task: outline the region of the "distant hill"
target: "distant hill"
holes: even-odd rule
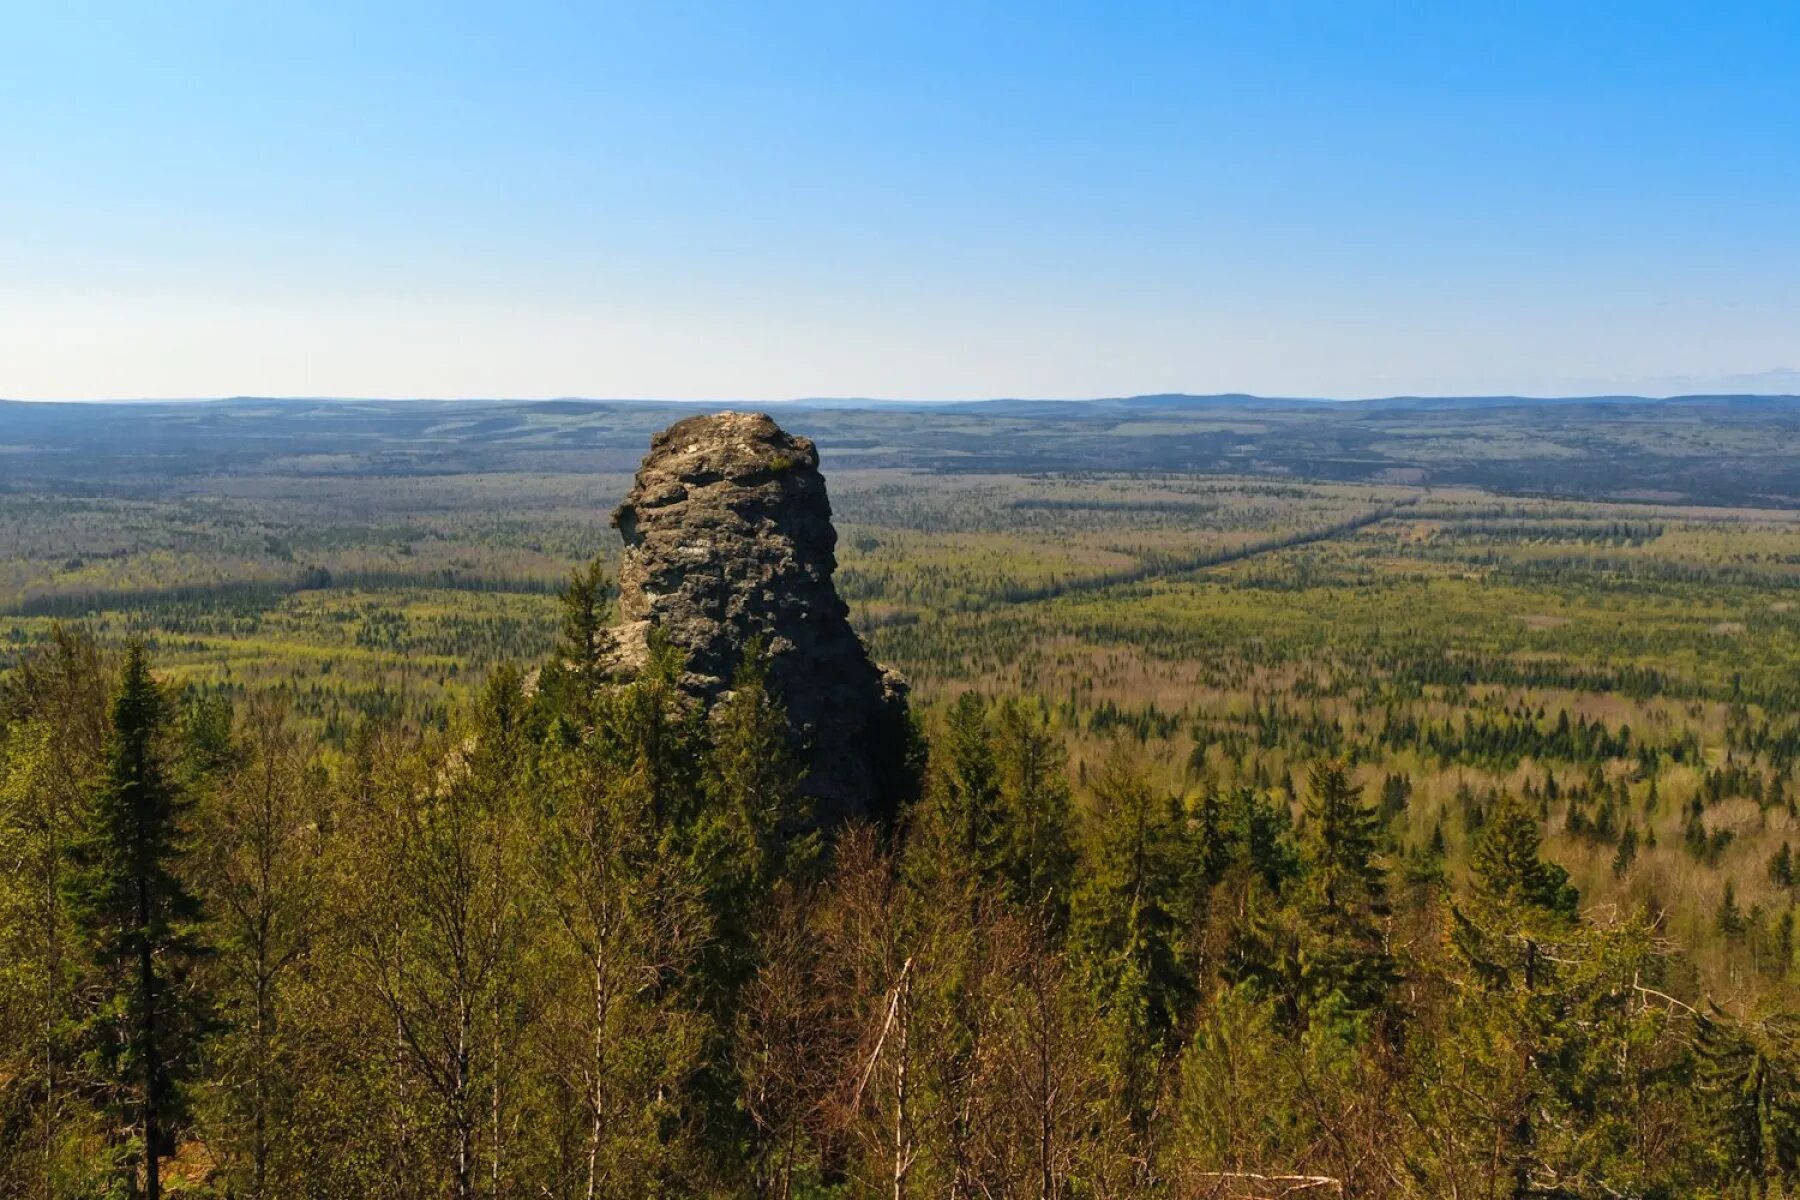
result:
[[[332,474],[404,476],[483,471],[630,472],[670,414],[733,408],[776,411],[814,433],[828,472],[861,465],[949,473],[1089,472],[1179,472],[1474,486],[1520,494],[1800,508],[1800,397],[1752,395],[1529,397],[1391,397],[1344,401],[1234,394],[1160,394],[1073,400],[1010,398],[948,402],[845,399],[680,402],[643,400],[394,400],[238,397],[220,400],[59,404],[0,402],[0,491],[56,488],[76,480],[117,492],[152,493],[226,474]]]

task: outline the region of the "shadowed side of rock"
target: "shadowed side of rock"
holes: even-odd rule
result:
[[[618,579],[620,624],[611,634],[610,661],[615,671],[635,671],[647,658],[649,633],[659,629],[687,658],[682,690],[709,705],[727,690],[749,644],[760,639],[767,651],[769,684],[786,708],[793,743],[808,767],[807,787],[821,825],[858,815],[885,821],[905,786],[906,686],[901,676],[872,662],[834,585],[836,532],[816,449],[810,440],[785,433],[768,415],[730,412],[684,419],[654,437],[631,490],[612,518],[626,545]]]

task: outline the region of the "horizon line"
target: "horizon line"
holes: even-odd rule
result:
[[[50,406],[196,405],[258,403],[383,404],[499,404],[682,405],[775,405],[785,407],[830,406],[938,406],[996,404],[1097,404],[1152,400],[1229,401],[1333,406],[1425,401],[1559,403],[1661,403],[1720,399],[1800,401],[1800,393],[1729,391],[1686,392],[1658,395],[1624,392],[1548,394],[1460,392],[1431,393],[1420,392],[1357,396],[1295,396],[1234,391],[1214,392],[1184,392],[1174,391],[1082,396],[993,395],[956,398],[918,398],[867,396],[735,397],[609,397],[578,395],[516,396],[500,395],[429,396],[380,396],[241,393],[217,396],[129,396],[68,398],[0,397],[0,404]]]

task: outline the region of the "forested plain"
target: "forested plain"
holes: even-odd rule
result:
[[[1366,407],[1154,398],[1047,411],[1036,405],[797,409],[777,419],[819,440],[839,529],[839,588],[873,653],[910,677],[918,726],[911,803],[881,827],[814,830],[754,660],[709,722],[678,702],[669,654],[632,682],[601,686],[588,662],[619,543],[605,522],[666,406],[242,403],[135,410],[124,419],[0,405],[0,1194],[46,1198],[175,1192],[223,1196],[1785,1196],[1800,1176],[1800,1032],[1793,1024],[1800,742],[1800,437],[1791,401]]]

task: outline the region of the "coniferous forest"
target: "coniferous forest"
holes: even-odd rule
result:
[[[1469,843],[1466,880],[1451,881],[1437,852],[1396,855],[1383,817],[1405,785],[1366,789],[1330,757],[1309,765],[1296,810],[1254,786],[1174,795],[1122,741],[1077,786],[1041,705],[964,692],[918,731],[914,798],[891,824],[811,828],[777,708],[752,659],[709,721],[677,701],[678,656],[667,647],[629,684],[596,688],[588,668],[593,593],[568,593],[567,640],[540,670],[500,666],[444,730],[367,722],[331,762],[275,698],[234,704],[162,684],[140,643],[114,654],[66,627],[8,674],[4,696],[0,1173],[7,1195],[456,1196],[1235,1196],[1317,1192],[1361,1196],[1766,1195],[1800,1168],[1800,1040],[1785,1016],[1748,1020],[1679,996],[1688,969],[1649,911],[1591,909],[1543,850],[1537,800],[1497,794]]]
[[[280,1197],[1728,1197],[1792,1195],[1800,1169],[1800,1030],[1794,1026],[1800,530],[1785,499],[1739,508],[1631,494],[1630,472],[1573,497],[1414,478],[1334,482],[1294,475],[913,462],[883,436],[887,414],[828,454],[843,596],[872,651],[912,680],[912,731],[896,807],[867,823],[820,824],[755,647],[710,715],[684,700],[680,651],[663,642],[628,680],[596,661],[616,543],[598,519],[626,480],[590,449],[320,461],[312,444],[244,415],[274,449],[177,464],[18,451],[0,502],[0,930],[0,1195]]]

